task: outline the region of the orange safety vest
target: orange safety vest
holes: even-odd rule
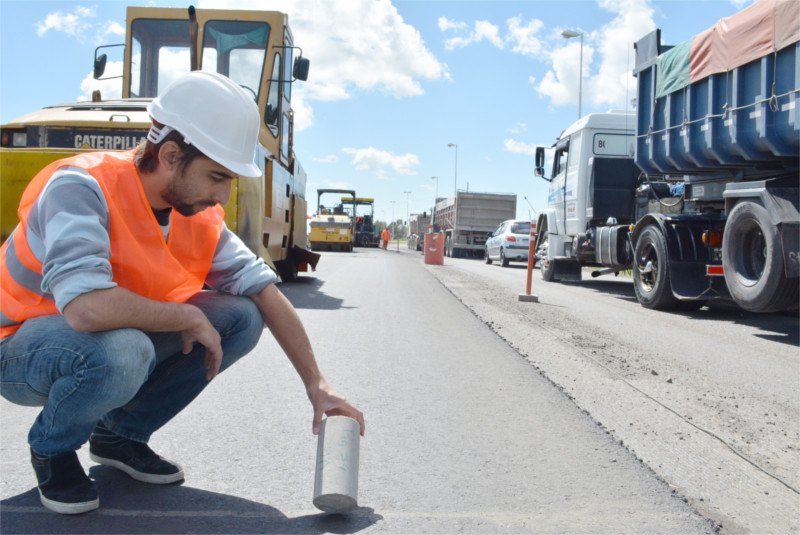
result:
[[[384,229],[381,234],[381,239],[388,242],[391,238],[391,233],[388,229]]]
[[[33,204],[56,170],[67,165],[84,169],[97,180],[103,192],[109,211],[109,232],[113,281],[120,286],[147,298],[160,301],[183,302],[201,290],[210,269],[223,226],[224,210],[218,205],[190,217],[172,211],[169,237],[166,242],[146,197],[140,178],[133,163],[134,151],[86,153],[54,162],[40,171],[28,185],[23,195],[18,212],[20,223],[13,235],[16,254],[20,262],[29,269],[41,275],[43,265],[33,254],[27,241],[26,231],[28,214]],[[5,261],[8,244],[8,239],[0,249],[0,308],[7,317],[20,323],[34,317],[59,314],[55,302],[20,285],[11,276]],[[0,338],[16,332],[20,325],[4,326],[0,332]]]

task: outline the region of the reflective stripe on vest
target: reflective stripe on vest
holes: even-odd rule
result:
[[[219,206],[209,208],[191,217],[185,217],[172,210],[169,240],[165,242],[162,231],[147,200],[141,181],[133,163],[134,151],[86,153],[51,163],[35,176],[24,192],[18,213],[20,222],[13,235],[14,251],[19,261],[29,269],[42,274],[42,265],[32,252],[27,241],[27,219],[31,208],[55,171],[61,167],[70,166],[82,168],[95,178],[102,189],[109,212],[109,232],[113,281],[120,286],[145,297],[160,301],[183,302],[201,290],[211,266],[224,221],[224,210]],[[34,317],[59,313],[53,301],[21,286],[11,278],[5,260],[10,239],[0,248],[0,306],[7,317],[20,323]],[[16,332],[20,325],[2,327],[0,338]]]

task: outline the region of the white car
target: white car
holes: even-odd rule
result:
[[[531,222],[526,220],[506,220],[494,232],[489,234],[485,246],[485,262],[490,265],[495,260],[500,262],[503,267],[507,267],[510,261],[528,262],[529,242],[531,230]]]

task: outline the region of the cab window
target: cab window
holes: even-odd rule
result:
[[[269,26],[262,22],[212,20],[205,24],[203,45],[202,70],[216,72],[226,75],[243,88],[256,102],[258,99],[266,52],[266,46],[269,35]]]
[[[553,177],[557,176],[565,172],[567,167],[568,158],[569,150],[569,145],[564,145],[564,146],[557,148],[554,159],[553,170]]]
[[[280,105],[280,92],[281,66],[281,57],[280,53],[276,53],[274,58],[273,69],[270,82],[266,108],[265,113],[265,123],[273,135],[277,138],[279,131]]]

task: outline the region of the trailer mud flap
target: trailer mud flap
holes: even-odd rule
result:
[[[551,261],[553,264],[553,280],[562,281],[582,281],[582,268],[580,263],[572,260],[561,260],[555,259]]]
[[[673,295],[683,300],[701,299],[705,300],[725,298],[731,297],[723,276],[717,276],[710,277],[706,275],[706,265],[695,262],[683,262],[670,260],[669,273]]]

